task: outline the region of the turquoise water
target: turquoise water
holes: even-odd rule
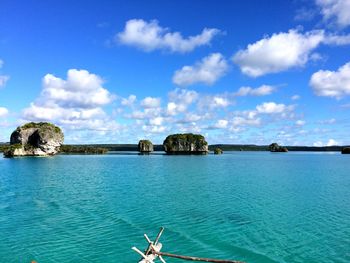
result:
[[[160,225],[166,228],[161,240],[164,251],[198,256],[240,260],[248,262],[350,262],[350,156],[337,154],[294,153],[278,154],[251,152],[233,152],[218,156],[176,156],[154,155],[147,156],[112,154],[100,156],[61,155],[50,158],[32,158],[0,159],[0,262],[29,262],[34,259],[40,263],[53,262],[137,262],[138,256],[130,248],[135,245],[143,249],[146,244],[143,238],[143,232],[155,237]],[[167,262],[181,262],[170,258]]]

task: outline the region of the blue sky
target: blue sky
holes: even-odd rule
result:
[[[280,1],[164,1],[11,1],[2,0],[0,15],[0,141],[8,141],[11,133],[18,125],[28,121],[51,121],[64,129],[66,143],[137,143],[140,138],[147,138],[158,144],[170,133],[193,132],[205,135],[209,143],[237,143],[268,144],[275,141],[285,145],[350,145],[350,139],[347,131],[350,126],[350,0]]]

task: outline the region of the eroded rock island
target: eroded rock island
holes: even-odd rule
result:
[[[269,148],[270,152],[288,152],[288,149],[286,147],[278,145],[277,143],[273,143],[269,145]]]
[[[64,135],[60,128],[50,123],[44,122],[37,123],[31,122],[17,128],[11,135],[10,141],[10,145],[4,152],[4,157],[27,156],[45,156],[54,155],[59,152],[61,146],[64,140]]]
[[[186,134],[175,134],[167,136],[163,143],[164,149],[167,154],[207,154],[208,152],[208,144],[205,139],[204,136],[197,134],[188,133]]]
[[[138,151],[142,154],[147,154],[153,152],[154,148],[152,142],[148,140],[140,140],[138,144]]]

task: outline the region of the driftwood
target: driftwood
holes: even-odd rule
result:
[[[210,262],[217,263],[243,263],[245,262],[230,260],[224,260],[218,259],[204,258],[189,256],[179,255],[165,252],[161,252],[162,245],[159,241],[160,237],[164,230],[164,228],[162,227],[156,238],[154,242],[150,240],[146,234],[143,235],[148,243],[148,246],[144,253],[143,253],[138,249],[135,247],[132,248],[134,251],[141,255],[141,260],[138,262],[145,263],[154,263],[154,262],[158,257],[161,262],[166,263],[162,256],[175,258],[192,261]]]
[[[168,257],[176,258],[185,260],[196,261],[206,262],[223,263],[244,263],[240,261],[224,260],[207,258],[202,258],[190,256],[179,255],[163,252],[153,252],[156,254],[161,256]]]

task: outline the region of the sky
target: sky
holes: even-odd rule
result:
[[[154,143],[161,143],[169,133],[202,133],[209,143],[248,144],[266,145],[275,142],[284,145],[304,145],[317,146],[350,144],[350,7],[350,0],[208,1],[193,0],[161,1],[61,1],[26,1],[0,0],[0,142],[7,142],[16,127],[28,121],[49,121],[61,127],[65,135],[65,143],[137,143],[139,139],[150,139]]]

